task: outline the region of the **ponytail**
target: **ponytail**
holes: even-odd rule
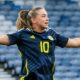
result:
[[[16,23],[17,30],[24,28],[28,28],[27,21],[27,16],[29,11],[25,10],[21,10],[18,15],[18,17]]]

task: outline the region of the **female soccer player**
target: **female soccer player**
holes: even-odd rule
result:
[[[17,32],[11,34],[1,35],[0,38],[0,44],[5,45],[11,45],[16,44],[18,47],[22,55],[22,67],[21,72],[22,78],[21,76],[20,80],[53,80],[54,68],[54,63],[55,59],[54,54],[55,46],[66,47],[72,48],[76,47],[80,47],[80,38],[72,38],[74,39],[67,38],[58,34],[53,30],[48,28],[48,24],[49,20],[48,19],[48,15],[45,9],[40,7],[36,7],[38,8],[35,8],[29,11],[24,10],[20,11],[18,17],[16,25],[18,30]]]

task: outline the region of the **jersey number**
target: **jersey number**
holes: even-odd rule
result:
[[[49,53],[49,42],[45,41],[44,42],[40,41],[40,51],[45,53]]]

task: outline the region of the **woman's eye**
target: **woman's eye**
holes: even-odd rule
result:
[[[41,16],[44,17],[45,17],[45,15]]]

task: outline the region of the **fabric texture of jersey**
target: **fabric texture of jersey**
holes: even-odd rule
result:
[[[18,44],[17,45],[22,55],[22,64],[21,75],[26,75],[26,78],[28,78],[31,74],[32,76],[31,72],[32,74],[33,72],[36,77],[36,79],[34,80],[52,80],[54,69],[53,70],[55,58],[54,54],[55,46],[64,47],[65,47],[66,43],[67,45],[68,38],[62,36],[58,34],[53,30],[52,29],[48,29],[41,33],[31,31],[30,29],[21,29],[23,30],[19,30],[19,31],[12,34],[8,34],[9,39],[10,41],[10,45],[14,44]],[[31,79],[24,79],[26,80],[30,80]]]

